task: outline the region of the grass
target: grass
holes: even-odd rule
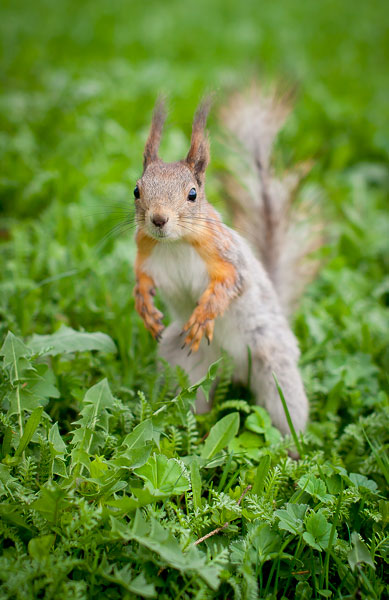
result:
[[[387,36],[385,3],[323,2],[178,2],[60,1],[19,2],[4,2],[1,9],[0,188],[0,334],[3,359],[0,384],[0,548],[0,598],[182,598],[364,598],[385,599],[389,591],[387,568],[389,546],[388,451],[388,225]],[[216,90],[218,104],[229,90],[246,84],[254,74],[264,79],[278,77],[297,85],[296,108],[280,137],[276,162],[283,167],[313,157],[314,166],[301,191],[302,197],[318,197],[327,223],[327,243],[323,251],[324,269],[307,291],[293,320],[302,351],[301,367],[311,407],[311,422],[300,442],[305,450],[299,462],[287,457],[294,440],[281,438],[263,409],[252,406],[245,391],[230,385],[231,365],[226,357],[201,385],[207,387],[218,371],[219,379],[215,405],[208,415],[195,418],[190,409],[196,389],[188,387],[186,374],[163,365],[157,370],[156,346],[136,315],[132,296],[134,248],[133,231],[123,223],[131,210],[131,191],[141,168],[141,155],[155,96],[162,90],[172,98],[169,122],[161,149],[165,160],[175,160],[187,151],[191,119],[198,100],[206,90]],[[226,167],[227,155],[214,111],[211,117],[212,161],[207,183],[208,198],[222,209],[223,192],[220,175]],[[220,527],[219,533],[197,542]]]

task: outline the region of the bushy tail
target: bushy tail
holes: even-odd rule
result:
[[[300,182],[308,169],[308,165],[302,165],[280,177],[275,174],[271,160],[274,142],[290,111],[290,100],[274,91],[264,92],[258,85],[253,85],[246,92],[234,94],[226,107],[221,110],[223,125],[229,135],[229,141],[236,152],[231,157],[231,172],[225,180],[229,203],[233,213],[234,224],[239,231],[247,235],[248,240],[253,244],[275,287],[285,312],[289,314],[294,308],[305,286],[315,275],[319,266],[317,260],[308,260],[306,256],[322,244],[321,227],[317,219],[312,219],[312,213],[316,213],[316,208],[301,202],[291,206]]]

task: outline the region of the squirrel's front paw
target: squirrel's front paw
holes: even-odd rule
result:
[[[157,341],[159,341],[164,328],[162,321],[163,315],[154,305],[152,299],[152,293],[143,294],[135,287],[135,308],[143,320],[146,327]]]
[[[205,334],[209,344],[212,341],[214,328],[214,319],[208,317],[206,312],[199,305],[193,313],[189,320],[183,328],[183,331],[187,333],[183,347],[187,346],[190,350],[196,352],[198,349],[202,338]]]

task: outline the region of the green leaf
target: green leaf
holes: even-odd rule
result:
[[[109,461],[108,463],[121,468],[130,469],[135,469],[143,466],[148,460],[150,456],[153,446],[152,442],[146,442],[143,446],[130,449],[130,447],[116,456]]]
[[[199,510],[201,507],[201,477],[199,467],[196,461],[193,461],[190,466],[191,484],[192,488],[194,508]]]
[[[16,382],[21,380],[23,371],[32,367],[27,359],[31,356],[32,352],[24,343],[21,339],[16,337],[13,333],[9,331],[0,350],[0,356],[3,356],[3,364],[4,368],[10,371],[10,378],[11,384],[15,384]]]
[[[156,497],[161,498],[181,494],[190,489],[190,484],[185,467],[174,458],[170,459],[163,455],[154,453],[145,465],[139,468],[134,471],[139,477],[145,481],[146,490]],[[134,489],[134,493],[139,497],[142,495],[141,490]]]
[[[250,536],[257,552],[259,563],[262,564],[278,555],[281,545],[281,539],[279,535],[271,529],[270,525],[261,523],[259,526],[257,524],[255,531],[255,535],[250,534]]]
[[[308,506],[304,504],[300,504],[288,503],[285,509],[276,510],[275,513],[280,520],[278,525],[280,529],[286,530],[294,534],[301,534],[303,531],[303,520]]]
[[[254,480],[252,491],[253,494],[259,495],[263,490],[266,477],[269,471],[271,460],[269,455],[264,455],[260,460],[257,468]]]
[[[377,492],[377,487],[378,487],[375,481],[367,478],[367,477],[361,474],[357,473],[350,473],[349,478],[353,484],[354,485],[358,488],[366,489],[367,490],[374,493]]]
[[[205,556],[193,545],[183,552],[178,542],[172,534],[166,529],[155,519],[151,518],[149,522],[145,521],[140,510],[137,511],[131,528],[110,516],[112,527],[112,531],[127,540],[133,539],[143,546],[157,553],[162,561],[173,568],[183,572],[195,573],[201,578],[215,591],[219,586],[219,574],[222,567],[217,564],[207,562]]]
[[[298,600],[310,600],[312,597],[313,590],[307,581],[299,581],[297,584],[295,592],[295,599]]]
[[[252,413],[246,418],[245,423],[245,428],[253,432],[262,434],[266,432],[272,425],[270,417],[267,411],[263,407],[257,406],[252,406]]]
[[[215,424],[211,429],[202,449],[201,457],[205,459],[210,459],[225,447],[227,446],[237,433],[239,429],[239,424],[240,420],[238,411],[224,417]]]
[[[31,539],[28,544],[28,551],[31,557],[40,562],[43,558],[47,558],[54,543],[55,539],[55,534],[48,534],[42,536],[36,537]]]
[[[127,434],[122,443],[122,446],[128,447],[129,449],[136,448],[143,445],[145,442],[153,439],[153,427],[151,419],[146,419],[136,426],[131,433]]]
[[[62,455],[66,454],[67,447],[60,434],[58,427],[58,423],[54,423],[52,427],[50,428],[48,438],[53,450],[55,455]]]
[[[89,453],[95,453],[105,442],[103,437],[98,435],[98,429],[108,432],[108,422],[110,415],[110,411],[113,407],[114,399],[109,388],[107,380],[103,379],[87,391],[83,400],[83,408],[81,412],[82,418],[75,423],[79,426],[73,433],[72,444],[74,447],[72,451],[72,468],[77,467],[76,475],[79,473],[81,464],[89,468]]]
[[[57,523],[62,511],[66,508],[71,506],[70,502],[66,499],[67,491],[61,488],[53,482],[41,489],[38,499],[33,502],[29,507],[41,513],[49,523],[53,524]]]
[[[37,354],[54,356],[60,354],[97,350],[103,352],[116,352],[116,346],[110,337],[104,333],[98,332],[89,333],[87,332],[79,332],[62,324],[60,328],[56,333],[47,335],[33,335],[27,344],[30,352]]]
[[[143,573],[141,573],[134,579],[129,583],[128,589],[133,593],[146,598],[156,598],[157,594],[154,584],[147,582]]]
[[[332,524],[328,523],[324,515],[321,511],[315,513],[311,513],[305,520],[306,530],[303,535],[304,540],[312,547],[320,551],[327,548],[330,537]],[[333,542],[337,537],[335,532]]]
[[[349,551],[347,556],[349,564],[352,570],[355,571],[357,567],[361,564],[366,564],[370,566],[375,569],[374,562],[368,549],[366,545],[360,538],[358,532],[352,532],[351,539],[352,547]]]
[[[298,486],[303,490],[308,493],[316,499],[321,501],[334,502],[335,497],[327,493],[326,483],[312,474],[305,474],[300,478],[298,482]]]
[[[31,440],[40,422],[41,416],[43,411],[43,407],[38,407],[32,412],[30,417],[26,422],[24,431],[19,443],[18,447],[15,452],[15,458],[21,455]]]

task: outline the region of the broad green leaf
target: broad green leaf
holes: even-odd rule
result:
[[[138,476],[144,480],[146,489],[154,495],[162,497],[181,494],[190,489],[190,482],[185,467],[174,458],[170,459],[163,455],[154,453],[145,465],[139,468],[134,471]],[[139,490],[134,490],[135,494]]]
[[[308,493],[315,498],[321,501],[334,502],[335,500],[334,496],[327,494],[327,490],[325,482],[320,479],[312,474],[305,474],[299,479],[298,484],[301,489]]]
[[[43,411],[43,407],[37,407],[31,414],[25,425],[24,431],[19,443],[18,447],[15,452],[15,458],[21,455],[31,440],[40,422],[41,416]]]
[[[110,460],[108,463],[121,468],[130,469],[136,469],[143,466],[148,460],[150,456],[153,446],[152,442],[146,442],[143,446],[139,447],[129,448],[119,454],[115,457]]]
[[[250,539],[252,539],[254,546],[257,552],[259,563],[262,564],[265,562],[278,555],[281,547],[281,539],[279,535],[271,529],[270,525],[262,523],[260,525],[256,525],[253,533],[250,534]]]
[[[211,429],[202,449],[201,457],[205,459],[210,459],[225,447],[227,446],[237,433],[239,429],[239,424],[240,420],[238,411],[227,415],[217,422]]]
[[[265,443],[263,436],[253,433],[249,431],[244,431],[243,433],[235,437],[230,441],[228,445],[228,449],[231,453],[246,456],[254,461],[258,461],[260,456],[260,450],[264,447]]]
[[[349,551],[347,557],[351,568],[354,572],[357,566],[361,564],[366,564],[370,566],[375,569],[374,562],[368,549],[366,545],[360,538],[357,532],[352,532],[351,539],[352,547]]]
[[[359,488],[363,488],[370,491],[374,493],[377,492],[377,487],[378,487],[375,481],[371,479],[369,479],[365,476],[361,474],[357,473],[350,473],[349,478],[355,486]]]
[[[135,498],[126,495],[119,498],[111,499],[106,500],[105,504],[108,506],[112,506],[115,510],[115,517],[118,513],[123,516],[127,514],[130,514],[136,511],[136,509],[140,508],[141,506],[140,502]]]
[[[318,512],[309,514],[305,520],[306,530],[303,535],[304,540],[312,547],[320,551],[327,548],[330,537],[332,524],[328,523],[325,517],[321,511]],[[336,531],[333,540],[334,542],[337,536]]]
[[[146,419],[136,426],[133,431],[126,435],[122,443],[122,446],[127,446],[129,449],[136,448],[143,445],[145,442],[153,439],[153,427],[151,419]]]
[[[60,354],[89,351],[96,350],[104,352],[116,352],[116,346],[109,336],[100,332],[79,332],[62,324],[60,328],[56,333],[47,335],[33,335],[28,343],[28,347],[32,353],[54,356]]]
[[[252,406],[252,413],[246,418],[245,423],[245,428],[255,433],[263,434],[268,429],[272,426],[270,417],[267,411],[263,408],[259,406]]]
[[[31,539],[28,544],[28,551],[31,557],[39,561],[47,557],[48,556],[53,545],[55,540],[55,534],[48,534],[42,536],[36,537]]]
[[[301,534],[303,530],[303,520],[308,506],[304,504],[300,504],[288,503],[285,509],[276,510],[275,512],[276,516],[280,519],[278,525],[280,529],[286,530],[294,534]]]

